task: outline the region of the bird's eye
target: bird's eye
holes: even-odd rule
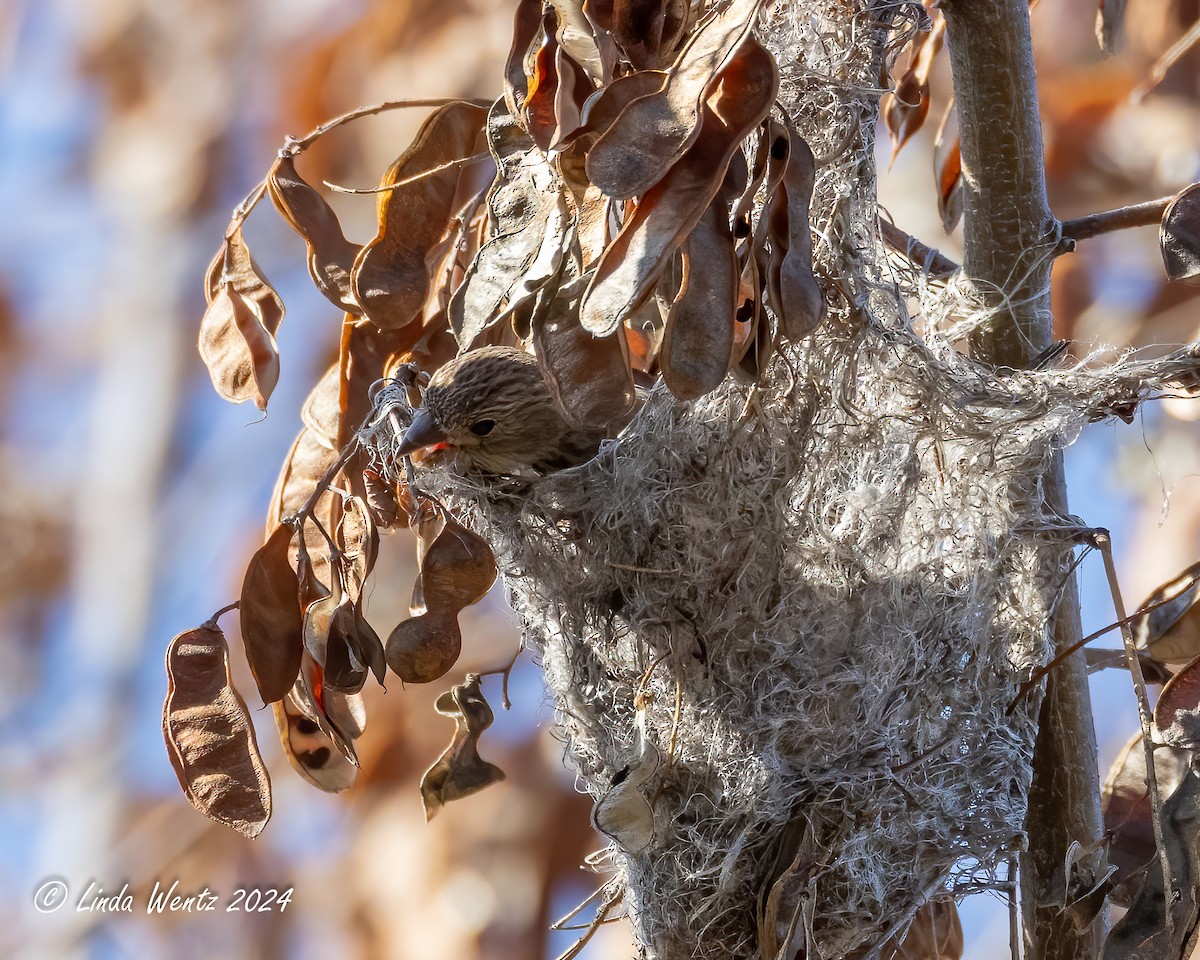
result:
[[[470,430],[477,435],[482,436],[488,435],[493,429],[495,425],[495,421],[488,419],[478,421],[470,426]]]

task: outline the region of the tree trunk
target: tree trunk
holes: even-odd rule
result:
[[[1046,198],[1043,148],[1028,10],[1025,0],[952,0],[943,4],[959,120],[965,194],[965,272],[983,302],[997,310],[991,329],[974,343],[976,356],[999,366],[1023,367],[1053,340],[1048,286],[1059,227]],[[1099,922],[1083,932],[1075,930],[1067,913],[1036,908],[1058,892],[1051,889],[1055,870],[1061,871],[1070,842],[1093,843],[1101,835],[1096,748],[1084,656],[1078,652],[1051,673],[1041,713],[1027,826],[1028,849],[1019,859],[1026,956],[1040,960],[1083,960],[1097,955],[1103,930]],[[1053,625],[1054,646],[1060,651],[1082,637],[1075,577],[1068,577]],[[1068,511],[1062,457],[1057,455],[1044,480],[1048,507],[1064,516]],[[1048,560],[1065,566],[1070,556],[1060,552]]]

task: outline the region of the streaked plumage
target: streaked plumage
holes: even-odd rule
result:
[[[595,454],[603,433],[575,428],[566,421],[531,355],[510,347],[485,347],[470,352],[444,365],[431,378],[418,414],[406,435],[400,451],[404,455],[426,447],[452,459],[453,466],[461,473],[473,472],[496,475],[538,475],[580,464]]]

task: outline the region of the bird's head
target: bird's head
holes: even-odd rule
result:
[[[512,347],[484,347],[465,354],[442,366],[430,379],[423,400],[403,440],[397,455],[410,455],[422,450],[424,459],[447,460],[457,469],[494,474],[540,473],[569,464],[562,462],[564,447],[573,433],[559,409],[533,357]]]

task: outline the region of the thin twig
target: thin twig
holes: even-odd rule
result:
[[[346,123],[365,117],[397,109],[439,107],[458,103],[486,107],[490,105],[489,101],[459,98],[421,98],[387,101],[372,105],[355,108],[318,126],[301,138],[287,138],[284,147],[280,150],[281,155],[294,156],[310,147],[321,137],[332,130]]]
[[[879,222],[881,237],[886,245],[902,255],[928,275],[932,279],[946,279],[960,270],[960,266],[942,254],[936,249],[925,244],[903,231],[885,218],[880,217]]]
[[[1175,194],[1154,200],[1125,206],[1065,221],[1061,225],[1063,241],[1075,242],[1107,233],[1129,228],[1154,225],[1159,223],[1168,205],[1175,199]],[[1063,252],[1070,252],[1064,248]]]
[[[1161,83],[1169,69],[1191,49],[1200,39],[1200,19],[1179,39],[1168,49],[1156,63],[1148,80],[1132,92],[1131,99],[1134,103],[1140,102]]]
[[[203,626],[216,627],[218,619],[224,614],[235,609],[240,609],[240,601],[234,601],[224,606],[215,612]]]
[[[352,195],[367,195],[385,193],[418,181],[443,171],[467,165],[491,157],[489,152],[481,152],[436,166],[399,181],[374,187],[360,188],[346,187],[326,180],[322,181],[325,186],[335,192]]]
[[[1022,684],[1013,700],[1005,712],[1010,715],[1019,702],[1046,676],[1063,661],[1089,643],[1113,631],[1130,625],[1157,609],[1178,600],[1178,593],[1171,597],[1143,606],[1123,620],[1116,621],[1086,636],[1079,641],[1071,645],[1038,670],[1029,680]],[[1185,591],[1200,579],[1199,574],[1191,579]]]
[[[1174,900],[1170,860],[1163,836],[1161,798],[1154,767],[1154,745],[1152,737],[1152,715],[1145,683],[1132,632],[1126,622],[1122,629],[1127,659],[1136,694],[1146,763],[1146,777],[1151,803],[1153,831],[1163,874],[1164,902],[1169,906],[1164,912],[1167,935],[1171,934],[1173,926],[1173,912],[1169,909]],[[1122,622],[1127,619],[1111,549],[1111,537],[1107,531],[1101,530],[1094,533],[1093,542],[1102,554],[1116,614]]]

